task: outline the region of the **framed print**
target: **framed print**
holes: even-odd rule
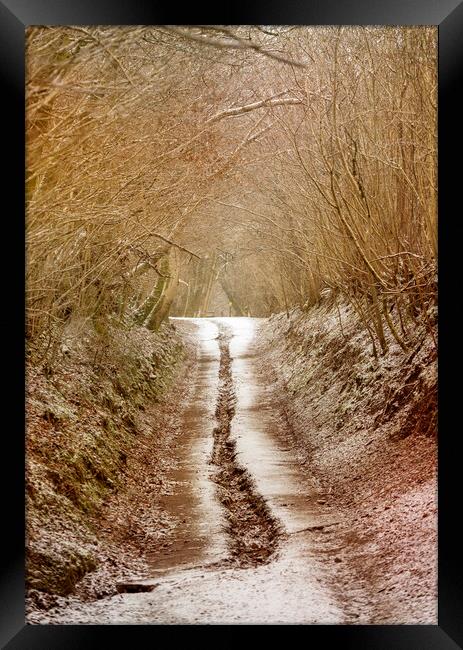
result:
[[[12,360],[6,388],[8,412],[25,413],[24,430],[8,437],[5,501],[10,506],[2,570],[2,648],[97,646],[110,636],[156,638],[158,627],[231,627],[304,625],[309,640],[355,648],[459,648],[463,644],[460,551],[456,527],[459,490],[456,453],[458,384],[449,377],[459,352],[457,247],[463,234],[454,196],[460,186],[450,154],[459,150],[457,118],[463,8],[456,0],[409,2],[328,2],[300,8],[271,4],[190,16],[159,5],[2,0],[0,48],[9,135],[6,189],[20,215],[9,217],[7,293],[4,323],[12,326],[5,337]]]

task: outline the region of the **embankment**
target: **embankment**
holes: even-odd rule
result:
[[[143,571],[144,565],[139,548],[149,541],[159,541],[169,524],[158,512],[159,530],[148,530],[157,499],[142,498],[140,485],[148,493],[158,494],[162,473],[150,470],[162,461],[159,446],[165,443],[164,431],[175,417],[170,405],[163,404],[163,397],[185,363],[185,346],[172,325],[163,325],[156,334],[140,327],[104,331],[104,336],[85,324],[76,324],[63,340],[53,370],[30,360],[27,369],[26,411],[27,415],[26,464],[27,549],[26,572],[29,609],[48,608],[73,591],[77,582],[92,598],[112,593],[117,578]],[[109,501],[111,517],[107,516]]]
[[[306,311],[296,310],[274,316],[261,324],[263,362],[262,371],[278,384],[286,417],[301,461],[316,480],[324,496],[321,502],[337,508],[342,516],[342,526],[329,532],[338,550],[336,559],[337,575],[333,587],[344,601],[360,593],[367,593],[374,623],[437,623],[437,540],[436,427],[437,421],[436,350],[433,337],[424,331],[414,331],[414,344],[404,351],[390,336],[387,354],[374,359],[370,340],[352,309],[346,305],[336,306],[331,298]]]

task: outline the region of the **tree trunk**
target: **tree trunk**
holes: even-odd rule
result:
[[[168,277],[165,282],[162,293],[146,319],[144,325],[151,330],[157,330],[163,321],[168,315],[169,311],[177,290],[179,277],[180,267],[178,257],[178,252],[172,247],[168,257]]]
[[[244,316],[245,314],[238,301],[230,285],[226,279],[222,277],[221,281],[221,285],[231,304],[235,312],[239,316]]]

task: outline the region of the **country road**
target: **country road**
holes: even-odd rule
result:
[[[119,587],[121,594],[93,602],[69,606],[54,614],[50,623],[134,623],[138,624],[189,623],[340,623],[349,620],[333,593],[330,567],[336,559],[330,532],[337,524],[336,514],[315,489],[293,453],[273,388],[255,369],[254,339],[258,318],[215,318],[211,319],[173,319],[176,326],[197,339],[197,357],[192,379],[195,383],[192,395],[182,412],[183,442],[179,448],[180,462],[175,472],[176,492],[164,498],[166,507],[182,518],[183,524],[169,550],[152,556],[152,577],[138,580],[136,576]],[[356,603],[367,617],[366,601]],[[320,542],[320,531],[327,533]]]

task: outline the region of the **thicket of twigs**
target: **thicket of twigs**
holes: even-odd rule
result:
[[[418,321],[432,329],[436,287],[436,30],[432,28],[337,27],[317,28],[46,27],[29,29],[27,69],[27,332],[31,348],[40,347],[50,354],[70,320],[82,319],[104,329],[108,321],[157,327],[172,306],[178,315],[208,314],[214,285],[220,284],[235,313],[267,314],[297,304],[314,304],[326,289],[352,302],[371,335],[374,352],[385,351],[385,327],[406,350]]]
[[[323,288],[331,288],[353,302],[375,343],[385,352],[384,328],[389,328],[401,346],[406,347],[415,322],[425,320],[432,329],[432,308],[436,295],[436,197],[436,69],[434,32],[426,29],[366,29],[330,31],[320,38],[322,49],[313,54],[318,72],[308,82],[299,70],[294,80],[304,100],[303,114],[296,114],[282,124],[287,149],[279,159],[278,188],[272,176],[264,186],[264,194],[272,200],[273,216],[286,215],[284,236],[287,246],[282,275],[289,302],[317,301]]]

